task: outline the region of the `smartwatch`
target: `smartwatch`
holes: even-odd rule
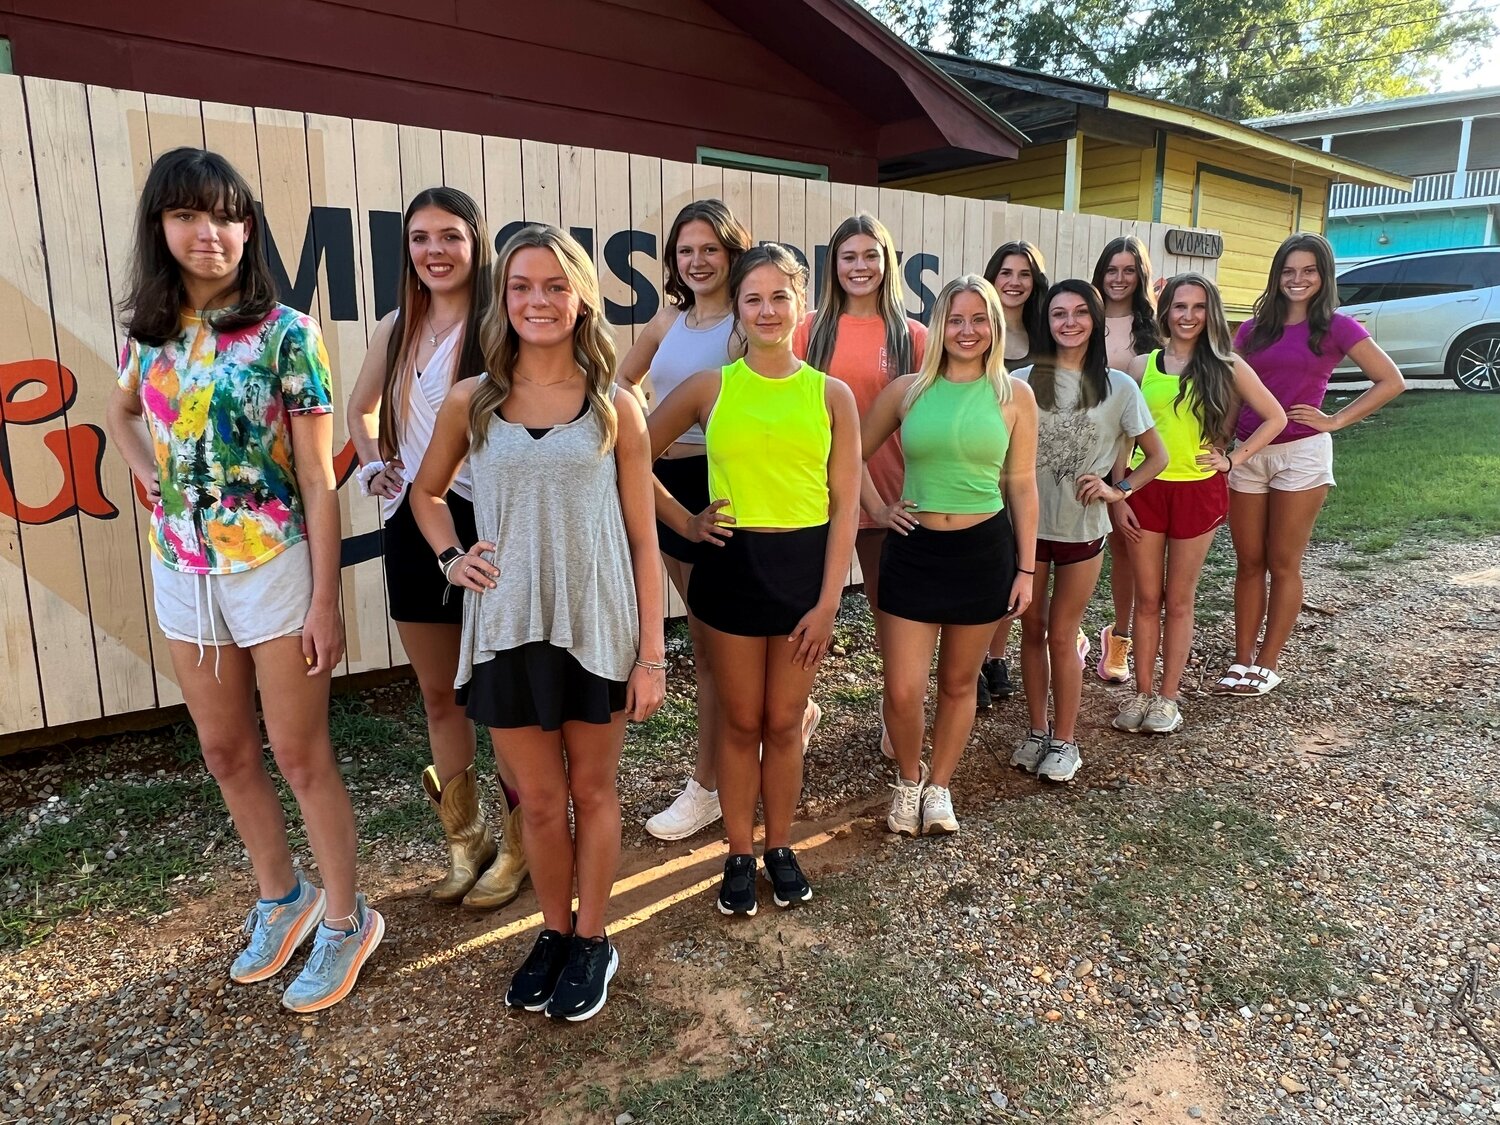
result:
[[[465,552],[460,548],[455,546],[451,546],[440,553],[437,557],[437,563],[445,578],[447,577],[447,568],[452,561],[462,556]]]
[[[1127,477],[1118,482],[1115,486],[1121,493],[1127,496],[1133,491],[1133,487]]]

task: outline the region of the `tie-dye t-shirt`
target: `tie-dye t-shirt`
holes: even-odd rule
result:
[[[158,348],[130,339],[122,355],[119,386],[139,394],[154,446],[161,496],[151,521],[152,549],[167,567],[190,574],[240,573],[267,561],[306,537],[306,526],[293,465],[290,417],[332,411],[329,361],[317,323],[293,309],[279,304],[259,324],[220,333],[200,317],[184,311],[182,334]]]

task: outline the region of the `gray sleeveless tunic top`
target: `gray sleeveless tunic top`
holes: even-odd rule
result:
[[[729,351],[735,317],[731,313],[709,328],[692,328],[687,323],[686,311],[679,313],[662,338],[650,367],[650,375],[655,404],[659,404],[686,379],[699,371],[720,369],[731,361]],[[706,440],[701,426],[695,423],[676,440],[683,443],[703,445]]]
[[[542,641],[567,650],[589,672],[609,680],[627,681],[638,653],[638,618],[632,562],[618,491],[615,453],[599,454],[603,428],[593,409],[535,439],[524,426],[491,415],[487,440],[469,456],[478,538],[496,543],[492,560],[500,571],[496,587],[481,595],[466,590],[457,688],[471,680],[473,666],[523,644]]]

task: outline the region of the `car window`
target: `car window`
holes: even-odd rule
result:
[[[1462,255],[1464,262],[1460,272],[1469,283],[1471,288],[1488,288],[1500,286],[1500,254],[1485,252],[1476,252]]]
[[[1337,283],[1338,301],[1341,306],[1367,303],[1381,300],[1386,287],[1394,281],[1398,263],[1378,262],[1357,267],[1346,272],[1339,277]]]
[[[1398,265],[1394,282],[1386,288],[1380,299],[1386,301],[1408,299],[1468,291],[1476,287],[1478,279],[1477,271],[1466,267],[1473,255],[1457,254],[1446,254],[1402,260]]]

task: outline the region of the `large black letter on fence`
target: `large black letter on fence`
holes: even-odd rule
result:
[[[305,313],[310,311],[317,288],[319,259],[326,260],[328,279],[328,307],[321,312],[325,320],[358,320],[358,277],[355,271],[355,263],[351,214],[348,208],[315,206],[312,210],[309,224],[304,234],[295,280],[290,277],[274,240],[269,223],[261,216],[269,262],[280,298],[287,304]]]
[[[609,237],[604,244],[603,257],[605,265],[616,278],[630,285],[633,295],[633,304],[627,308],[605,297],[605,311],[607,320],[612,324],[623,325],[629,324],[640,325],[648,323],[656,314],[660,306],[660,298],[653,284],[631,263],[631,255],[636,252],[646,253],[654,258],[657,252],[657,240],[654,234],[631,229],[619,231]]]

